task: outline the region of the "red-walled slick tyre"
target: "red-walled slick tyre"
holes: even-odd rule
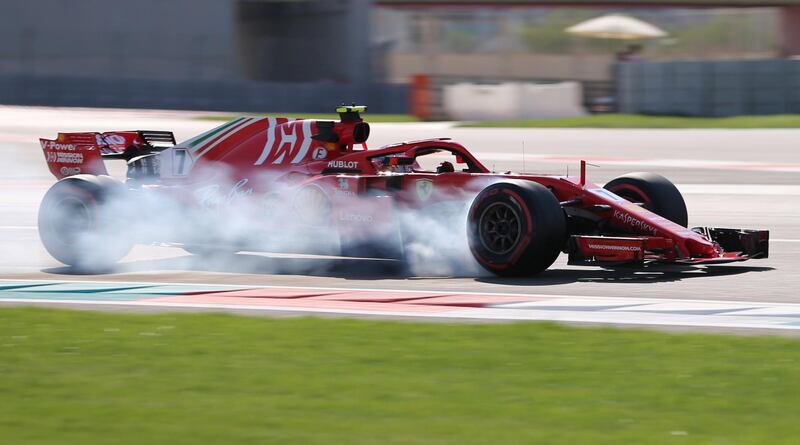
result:
[[[674,184],[666,178],[654,173],[639,172],[625,174],[614,179],[605,185],[604,188],[623,198],[635,203],[639,203],[646,209],[684,227],[688,226],[688,215],[685,202],[680,192]]]
[[[558,201],[551,191],[540,184],[528,181],[509,180],[491,185],[482,191],[473,202],[468,215],[468,237],[470,248],[474,257],[488,271],[504,276],[517,276],[534,275],[547,269],[557,258],[564,245],[566,237],[566,225],[565,216]]]
[[[124,185],[107,176],[77,175],[62,180],[53,185],[45,195],[39,208],[38,225],[41,240],[48,253],[62,263],[82,269],[95,270],[108,268],[128,253],[133,243],[123,232],[123,228],[105,204],[119,197],[115,194],[124,193]]]

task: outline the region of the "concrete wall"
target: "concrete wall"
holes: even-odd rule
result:
[[[749,61],[696,61],[674,62],[634,62],[618,64],[617,90],[619,110],[625,113],[632,113],[707,116],[726,116],[750,114],[771,114],[800,113],[800,60],[787,60],[772,59]]]
[[[372,0],[0,0],[0,103],[37,105],[166,108],[251,111],[330,112],[337,103],[354,101],[368,103],[371,111],[405,113],[408,103],[406,86],[376,84],[370,73],[369,16]]]
[[[451,119],[462,120],[490,120],[548,118],[565,118],[586,115],[582,105],[581,85],[576,82],[565,82],[549,84],[541,84],[514,82],[492,85],[462,83],[445,86],[443,93],[443,109]]]
[[[343,82],[365,82],[370,79],[369,64],[369,20],[370,0],[354,0],[334,1],[317,0],[308,2],[276,3],[245,1],[237,3],[238,13],[238,32],[241,49],[240,55],[245,76],[251,80],[292,81],[319,81],[325,79]]]
[[[369,80],[369,18],[370,0],[324,1],[188,0],[1,0],[0,5],[0,74],[55,75],[151,79],[314,81],[329,80],[364,82]]]
[[[147,0],[125,1],[95,0],[2,0],[0,7],[0,74],[51,75],[161,79],[223,79],[240,78],[236,51],[235,18],[231,0]]]

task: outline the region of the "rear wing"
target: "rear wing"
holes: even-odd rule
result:
[[[138,133],[145,142],[147,144],[153,147],[159,147],[168,148],[177,144],[173,132],[165,131],[139,130]]]
[[[168,131],[139,130],[135,132],[121,132],[97,133],[97,138],[98,144],[104,143],[107,149],[102,152],[103,158],[116,159],[124,159],[128,160],[133,157],[163,150],[174,146],[176,141],[173,133]],[[135,152],[132,152],[131,147],[136,147]]]
[[[172,132],[164,131],[139,130],[131,131],[68,133],[59,133],[56,140],[40,139],[40,143],[44,153],[46,161],[51,172],[58,179],[78,174],[84,174],[103,175],[108,174],[102,159],[120,159],[129,160],[135,157],[155,152],[159,152],[175,145],[175,139]]]

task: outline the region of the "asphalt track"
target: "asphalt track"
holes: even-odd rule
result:
[[[498,171],[523,170],[540,173],[574,173],[582,157],[597,165],[589,170],[590,181],[602,183],[623,172],[648,170],[663,174],[678,184],[687,201],[691,225],[770,229],[772,238],[770,258],[738,264],[689,269],[610,270],[567,266],[563,257],[550,270],[534,278],[506,279],[468,270],[439,274],[434,267],[402,272],[390,262],[310,256],[243,253],[216,263],[202,262],[178,249],[154,246],[137,246],[116,269],[100,275],[82,275],[57,263],[41,248],[35,226],[38,201],[52,183],[37,141],[61,131],[101,131],[119,129],[173,130],[181,141],[219,123],[195,119],[198,113],[151,111],[0,107],[0,155],[4,161],[0,174],[0,278],[21,286],[44,280],[90,287],[89,281],[125,283],[185,283],[189,285],[230,286],[229,290],[268,287],[273,289],[322,288],[329,292],[421,292],[441,296],[478,295],[487,314],[467,319],[550,319],[604,323],[691,326],[716,328],[747,327],[775,329],[774,320],[782,320],[780,329],[794,329],[800,295],[800,157],[800,130],[641,130],[453,128],[449,123],[374,124],[370,142],[373,147],[404,140],[448,136],[466,145],[488,166]],[[652,304],[655,299],[670,304],[655,311],[625,312],[626,316],[562,317],[551,310],[519,317],[488,315],[497,312],[485,297],[493,297],[498,305],[514,299],[552,299],[583,307],[579,312],[605,311],[622,303]],[[753,325],[692,318],[743,309],[770,313]],[[242,303],[237,310],[282,313],[290,308],[261,304],[256,310]],[[19,303],[37,298],[0,293],[0,301]],[[366,313],[357,309],[341,311],[322,304],[310,312]],[[408,315],[388,306],[373,313]],[[226,309],[225,305],[214,303],[204,309]],[[81,304],[58,297],[48,301]],[[611,298],[612,304],[598,304]]]

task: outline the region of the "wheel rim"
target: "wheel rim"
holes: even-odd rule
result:
[[[73,198],[67,198],[56,204],[53,214],[50,219],[50,225],[53,232],[58,235],[62,243],[69,245],[76,244],[80,236],[90,230],[91,226],[91,219],[88,208],[80,200]]]
[[[521,236],[521,219],[517,210],[510,204],[503,202],[496,202],[487,207],[482,213],[479,220],[479,235],[481,243],[485,249],[497,255],[503,255],[513,250],[517,245]]]

